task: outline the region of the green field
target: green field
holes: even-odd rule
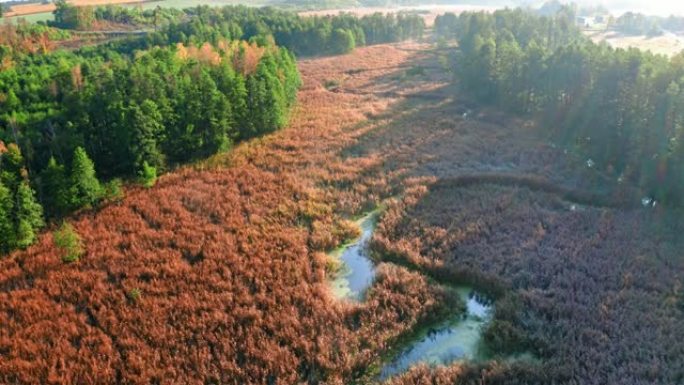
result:
[[[194,7],[200,5],[216,6],[237,5],[239,4],[253,6],[262,6],[272,4],[274,1],[264,0],[255,0],[251,1],[247,0],[162,0],[160,1],[152,1],[142,4],[143,9],[152,9],[158,6],[169,8],[177,8],[181,9],[185,8]],[[53,20],[53,14],[50,12],[43,12],[29,15],[5,18],[11,22],[15,22],[20,19],[24,19],[31,23]],[[123,5],[122,6],[141,6],[138,4]]]

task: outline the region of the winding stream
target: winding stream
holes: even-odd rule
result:
[[[356,222],[361,230],[361,236],[351,243],[344,246],[332,252],[331,256],[338,258],[342,264],[340,269],[331,283],[332,290],[336,297],[340,299],[358,300],[362,299],[366,289],[371,285],[375,276],[375,268],[367,253],[367,245],[372,235],[376,225],[378,215],[378,211],[373,211],[360,219]]]
[[[391,361],[383,366],[380,373],[380,379],[383,380],[407,370],[417,363],[424,363],[430,365],[446,365],[458,360],[475,359],[482,356],[480,349],[481,341],[481,335],[484,325],[491,319],[492,311],[491,305],[487,305],[479,300],[472,290],[466,287],[460,287],[456,289],[467,306],[465,317],[457,317],[447,321],[440,326],[431,328],[425,332],[415,341]]]
[[[380,378],[385,379],[405,371],[416,364],[423,363],[430,365],[445,365],[458,360],[473,359],[480,357],[481,334],[484,326],[492,317],[492,305],[485,303],[470,287],[460,286],[455,289],[466,305],[466,314],[459,314],[439,325],[423,331],[395,357],[381,368]],[[367,246],[375,228],[379,212],[376,210],[356,221],[361,230],[361,236],[353,242],[333,251],[330,255],[339,259],[342,265],[339,271],[330,283],[332,291],[337,298],[343,300],[362,301],[366,290],[372,285],[375,274],[375,267],[369,257]]]

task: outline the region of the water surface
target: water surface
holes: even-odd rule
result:
[[[461,286],[455,288],[466,307],[466,313],[455,312],[454,316],[442,324],[423,331],[416,339],[381,369],[380,378],[384,379],[403,372],[420,362],[432,365],[446,365],[458,360],[477,359],[482,355],[480,347],[482,330],[492,317],[492,306],[471,288]],[[376,273],[374,265],[368,254],[368,244],[376,225],[378,212],[377,210],[363,217],[356,222],[361,231],[361,237],[329,254],[335,258],[339,258],[342,267],[330,283],[333,292],[337,298],[357,301],[362,300],[366,291],[372,284]]]
[[[332,290],[336,297],[342,299],[361,300],[366,290],[372,283],[375,276],[375,268],[367,253],[368,243],[372,235],[376,225],[378,212],[374,211],[358,220],[357,223],[361,231],[361,236],[351,243],[331,253],[333,257],[339,258],[342,263],[339,271],[331,282]]]
[[[468,287],[458,287],[457,291],[462,299],[466,304],[466,311],[465,316],[458,316],[437,327],[431,328],[424,332],[421,336],[381,369],[380,378],[384,380],[394,375],[402,373],[418,363],[424,363],[430,365],[447,365],[455,361],[480,358],[482,354],[480,347],[482,330],[492,317],[492,307]]]

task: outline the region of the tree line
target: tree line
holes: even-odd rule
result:
[[[613,29],[622,33],[629,35],[642,35],[655,36],[662,35],[664,31],[679,32],[684,31],[684,17],[672,15],[668,17],[654,16],[649,16],[639,13],[627,12],[619,17],[609,21],[609,28]]]
[[[418,15],[406,13],[394,14],[377,13],[359,18],[349,14],[319,17],[306,17],[290,12],[268,7],[260,8],[241,6],[230,6],[219,8],[200,6],[186,9],[182,11],[161,9],[145,10],[112,5],[104,7],[74,7],[62,1],[55,12],[54,26],[71,29],[90,29],[95,21],[105,21],[136,25],[140,27],[153,26],[156,31],[140,42],[149,47],[165,42],[192,44],[202,41],[216,42],[221,39],[227,38],[247,40],[254,39],[266,40],[273,39],[277,45],[285,47],[299,56],[348,53],[358,46],[393,42],[422,37],[425,27],[424,19]]]
[[[614,49],[605,44],[596,44],[583,37],[567,14],[561,13],[553,17],[540,17],[521,10],[503,10],[492,13],[464,13],[459,16],[446,15],[437,19],[436,30],[443,36],[459,39],[460,50],[455,68],[462,88],[483,102],[498,105],[508,110],[536,117],[555,139],[586,157],[587,166],[595,167],[614,177],[617,182],[637,184],[651,199],[674,205],[684,204],[684,66],[684,55],[680,54],[671,59],[635,49]]]
[[[70,4],[65,0],[55,0],[54,20],[46,22],[48,25],[62,29],[89,30],[95,27],[96,22],[101,21],[130,25],[146,26],[161,26],[173,20],[180,21],[184,14],[181,10],[173,8],[163,8],[159,6],[153,9],[143,9],[139,7],[126,7],[117,5],[91,6],[75,6]]]

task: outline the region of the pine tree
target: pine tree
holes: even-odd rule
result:
[[[86,152],[82,147],[77,147],[75,150],[72,163],[70,179],[71,184],[70,189],[71,201],[73,207],[78,208],[95,204],[101,198],[103,191],[102,187],[96,176],[95,168],[93,163]]]
[[[0,182],[0,253],[6,253],[15,247],[16,241],[16,235],[12,216],[14,209],[14,201],[10,190]]]
[[[57,217],[64,215],[68,210],[70,205],[70,201],[67,176],[63,165],[58,164],[54,157],[51,157],[45,169],[41,174],[40,182],[42,195],[41,196],[44,207],[49,215]]]
[[[218,91],[227,96],[231,111],[231,126],[228,131],[228,138],[231,140],[241,139],[246,136],[245,131],[248,126],[247,121],[249,118],[247,112],[247,91],[244,77],[235,71],[229,63],[224,63],[217,71],[216,80]]]
[[[280,57],[280,61],[279,63],[283,70],[285,77],[283,82],[286,101],[288,107],[292,107],[296,101],[297,93],[299,89],[302,85],[302,81],[298,70],[294,56],[286,49],[279,49]]]
[[[283,86],[276,74],[274,58],[269,54],[264,56],[259,64],[255,73],[247,81],[249,97],[250,118],[253,130],[256,134],[262,134],[272,132],[281,127],[286,123],[286,103]]]
[[[43,214],[43,210],[41,206],[37,201],[35,197],[35,193],[29,185],[27,181],[22,181],[17,189],[16,200],[17,204],[16,209],[16,246],[22,248],[30,246],[37,238],[37,231],[44,226]]]
[[[0,180],[6,187],[12,191],[15,191],[23,177],[24,172],[23,170],[24,160],[18,146],[11,142],[7,147],[7,151],[3,153],[0,159]]]
[[[135,168],[140,170],[144,162],[156,168],[163,169],[165,162],[164,155],[159,146],[164,131],[163,118],[156,103],[150,100],[145,100],[140,106],[134,105],[130,106],[128,112],[130,121],[129,124],[133,134],[133,139],[131,144]]]
[[[334,30],[332,36],[331,40],[332,44],[330,48],[332,54],[344,54],[353,51],[356,45],[354,34],[350,31],[340,28]]]

